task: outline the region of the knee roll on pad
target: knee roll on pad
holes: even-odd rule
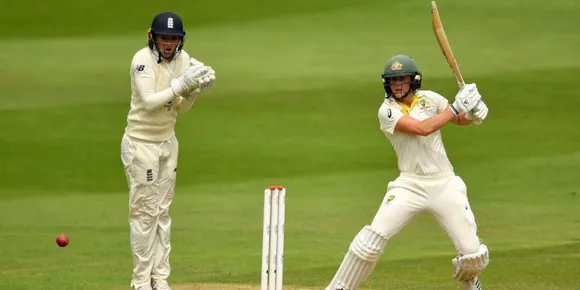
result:
[[[453,275],[454,279],[461,281],[467,281],[476,277],[488,266],[489,262],[489,252],[487,246],[483,244],[481,244],[478,252],[473,254],[459,256],[453,259],[452,262],[454,265],[454,271]]]
[[[369,226],[365,226],[358,234],[350,245],[349,250],[360,259],[367,262],[376,262],[380,257],[386,246],[387,240],[386,235],[379,233]]]

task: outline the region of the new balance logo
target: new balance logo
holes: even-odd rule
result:
[[[174,28],[174,21],[172,17],[169,17],[167,21],[167,28]]]

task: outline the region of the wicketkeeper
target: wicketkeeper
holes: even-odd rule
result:
[[[169,256],[171,249],[170,237],[171,221],[169,211],[174,195],[178,158],[178,142],[174,130],[177,114],[189,111],[197,96],[212,86],[215,79],[215,70],[190,57],[183,49],[185,34],[181,18],[173,12],[164,12],[155,16],[148,33],[148,46],[138,51],[133,57],[130,70],[131,82],[131,102],[121,146],[121,157],[129,188],[129,218],[131,247],[133,258],[133,271],[131,283],[132,289],[145,290],[169,290],[167,279],[170,274]]]

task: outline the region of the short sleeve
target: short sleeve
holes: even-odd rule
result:
[[[448,100],[444,97],[438,94],[437,94],[440,98],[438,102],[438,111],[436,112],[440,113],[444,111],[447,108],[448,104]]]
[[[449,102],[448,101],[445,97],[437,93],[432,91],[428,91],[428,93],[429,97],[433,100],[437,107],[437,113],[441,113],[443,111],[447,108]]]
[[[424,90],[420,93],[422,97],[426,97],[427,98],[434,104],[437,109],[438,114],[445,110],[447,107],[449,102],[448,101],[445,97],[433,91],[428,90]]]
[[[404,115],[400,110],[394,107],[387,105],[383,104],[380,108],[378,114],[379,119],[380,123],[380,127],[383,132],[391,134],[394,134],[396,125],[397,123]]]

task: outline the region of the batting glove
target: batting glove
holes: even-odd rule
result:
[[[469,111],[465,114],[465,118],[469,120],[473,120],[478,123],[480,123],[485,119],[487,115],[489,110],[487,106],[483,101],[484,100],[480,100],[474,108],[470,111]]]
[[[479,93],[475,84],[467,84],[458,92],[453,103],[450,107],[451,107],[453,114],[457,115],[462,112],[468,112],[472,110],[477,104],[481,97]]]

